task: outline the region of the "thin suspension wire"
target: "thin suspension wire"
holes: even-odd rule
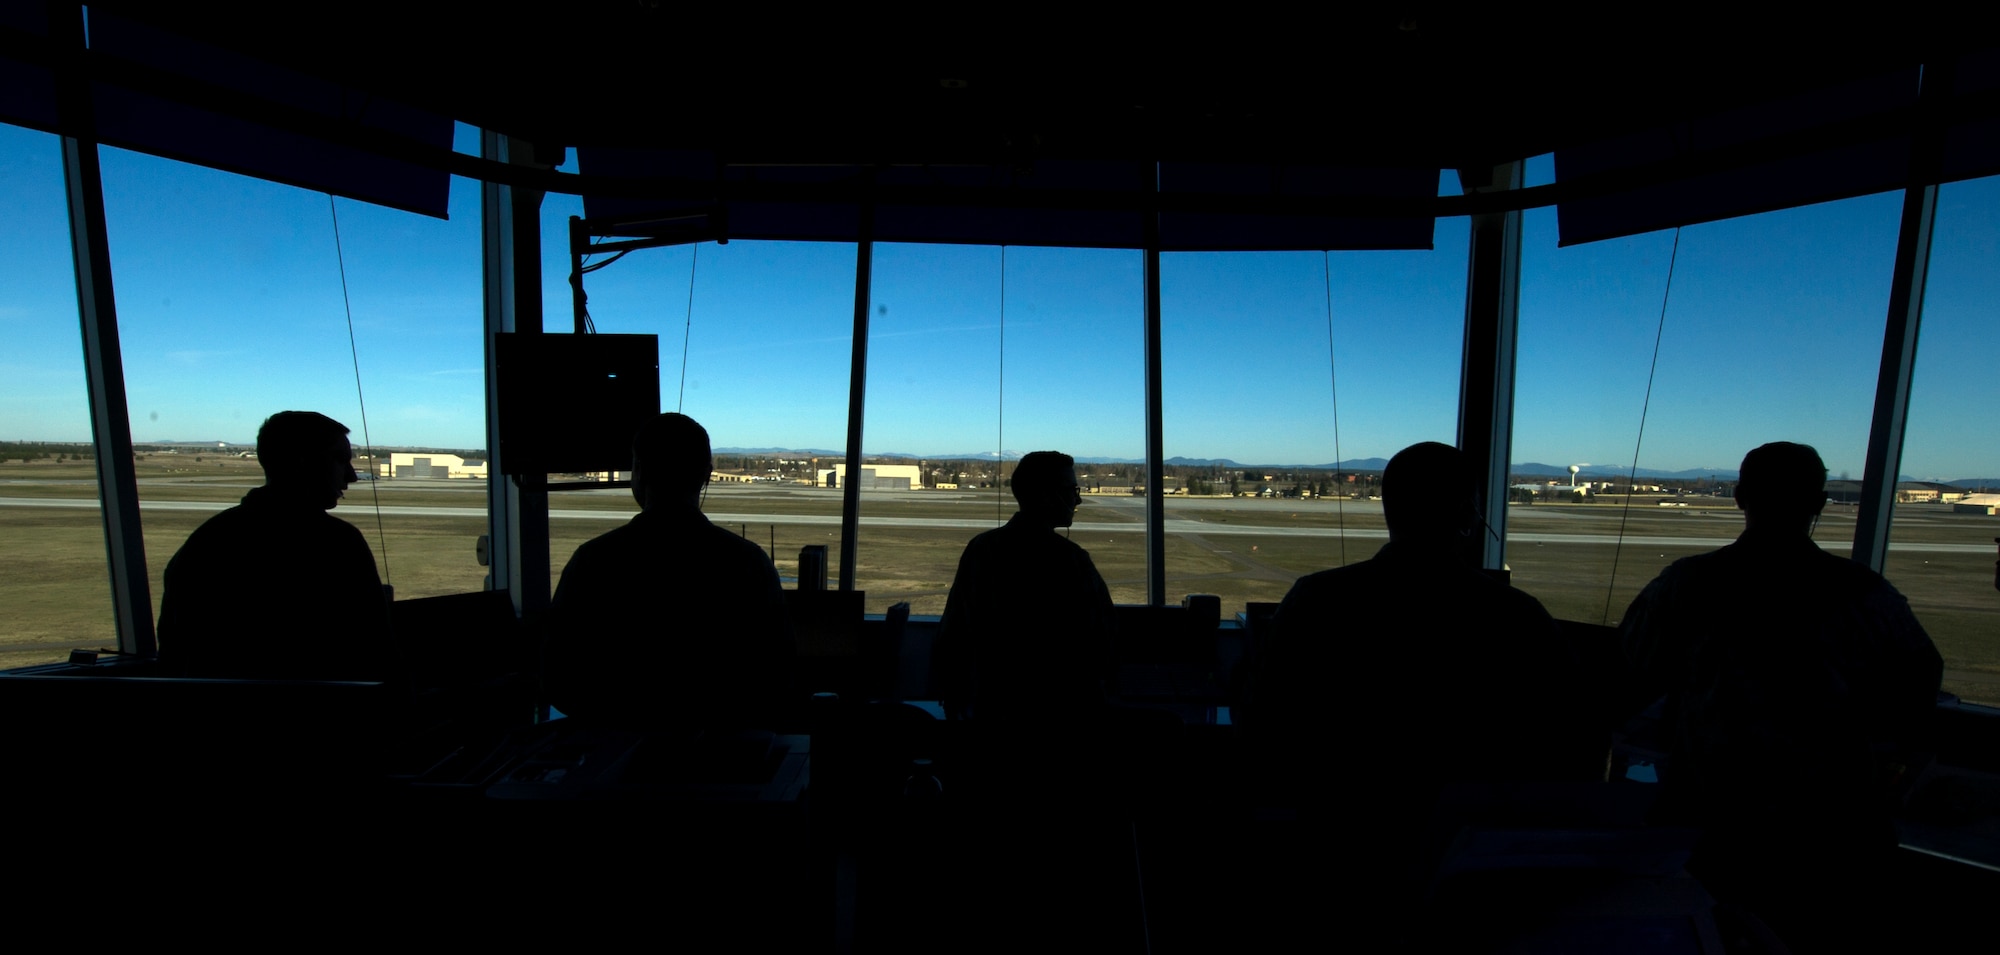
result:
[[[998,378],[996,424],[996,523],[1004,523],[1004,502],[1005,496],[999,476],[1004,468],[1004,383],[1005,349],[1006,283],[1006,245],[1001,245],[1000,250],[1000,306]]]
[[[1615,589],[1616,574],[1627,520],[1636,483],[1636,473],[1657,365],[1677,258],[1681,229],[1676,227],[1656,331],[1656,335],[1631,467],[1628,473],[1628,486],[1620,519],[1619,532],[1614,548],[1614,553],[1601,623],[1608,625]]]
[[[358,353],[347,280],[344,267],[344,257],[334,196],[328,192],[329,206],[336,252],[336,257],[350,342],[350,351],[363,430],[364,446],[371,470],[369,485],[378,527],[378,543],[381,548],[383,560],[383,580],[392,583],[386,536],[384,531],[372,442],[370,437],[358,357]]]
[[[683,410],[688,367],[689,345],[691,338],[692,306],[694,299],[696,267],[698,260],[699,243],[691,245],[690,277],[689,281],[680,383],[676,409],[677,413]],[[615,258],[602,264],[609,264]]]
[[[1331,302],[1330,265],[1330,251],[1323,249],[1323,277],[1329,353],[1329,375],[1335,457],[1337,515],[1342,567],[1348,562],[1345,547],[1344,504],[1347,494],[1345,487],[1340,485],[1343,481],[1338,419],[1337,386],[1335,371],[1333,312]]]
[[[585,275],[602,269],[616,262],[632,250],[620,250],[604,261],[582,265],[579,271]],[[585,257],[586,263],[590,256],[596,254],[586,252]]]

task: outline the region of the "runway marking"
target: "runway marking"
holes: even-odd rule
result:
[[[1336,539],[1344,533],[1338,527],[1290,527],[1224,524],[1176,518],[1164,521],[1165,531],[1173,535],[1294,537]],[[860,526],[869,527],[980,531],[1000,526],[993,519],[873,517],[861,516]],[[842,523],[838,515],[769,515],[710,512],[709,519],[719,525],[737,524],[836,527]],[[1690,548],[1708,551],[1734,542],[1728,537],[1632,536],[1622,539],[1627,546]],[[486,508],[383,505],[380,512],[386,516],[465,518],[486,521]],[[1616,534],[1511,533],[1508,544],[1616,544],[1620,540]],[[1890,541],[1891,552],[1914,553],[1992,554],[1992,543],[1899,542]],[[0,497],[0,507],[15,507],[99,510],[99,502],[93,499],[51,499]],[[219,512],[235,505],[222,502],[170,501],[140,501],[141,511]],[[548,514],[551,520],[627,521],[633,514],[614,510],[572,510],[551,508]],[[1077,534],[1133,534],[1140,530],[1139,525],[1117,522],[1077,522],[1072,529]],[[1349,528],[1344,535],[1351,540],[1387,540],[1387,530]],[[1822,549],[1840,552],[1851,550],[1850,542],[1821,542]],[[359,505],[334,510],[335,516],[371,510]]]

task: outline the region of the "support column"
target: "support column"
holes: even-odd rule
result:
[[[860,494],[859,480],[863,464],[863,432],[869,326],[869,307],[872,291],[872,208],[864,204],[856,252],[848,425],[845,449],[846,474],[843,495],[840,550],[839,591],[855,590]]]
[[[502,463],[495,354],[496,333],[540,333],[543,329],[540,263],[539,206],[543,195],[536,191],[484,182],[482,186],[482,252],[485,328],[489,515],[489,589],[505,589],[512,595],[516,613],[530,613],[547,607],[550,594],[550,565],[546,481],[541,476],[508,477]],[[528,144],[488,130],[481,133],[483,159],[531,165],[534,151]]]
[[[1916,334],[1924,316],[1924,285],[1930,273],[1930,234],[1938,216],[1938,187],[1917,186],[1902,193],[1902,230],[1896,234],[1896,267],[1888,295],[1888,321],[1882,330],[1882,368],[1876,372],[1876,398],[1874,416],[1868,425],[1868,459],[1862,466],[1862,504],[1854,522],[1854,560],[1879,574],[1888,556],[1888,531],[1896,506],[1896,476],[1902,472],[1902,436],[1910,418],[1910,385],[1916,374]]]
[[[1146,554],[1148,603],[1158,606],[1168,603],[1165,560],[1163,439],[1160,274],[1160,256],[1156,213],[1150,214],[1143,269],[1144,295],[1145,401],[1146,495]]]
[[[1880,573],[1884,569],[1907,418],[1937,199],[1936,184],[1906,189],[1868,446],[1862,481],[1863,495],[1859,508],[1851,558]]]
[[[1475,504],[1487,524],[1469,539],[1465,560],[1485,569],[1498,570],[1505,566],[1506,506],[1511,458],[1521,244],[1521,211],[1475,215],[1470,224],[1465,333],[1461,375],[1458,444],[1475,473]],[[1460,170],[1461,184],[1466,193],[1521,189],[1525,163],[1512,162],[1481,170]]]
[[[1921,73],[1918,126],[1912,140],[1909,184],[1905,191],[1866,459],[1851,559],[1880,573],[1884,570],[1906,426],[1934,226],[1944,136],[1936,107],[1953,89],[1955,72],[1951,65],[1926,65]]]
[[[101,508],[105,530],[112,597],[121,652],[149,657],[157,651],[124,380],[92,101],[81,63],[86,48],[81,9],[68,4],[51,4],[50,29],[57,46],[68,54],[58,69],[58,106],[67,204]]]

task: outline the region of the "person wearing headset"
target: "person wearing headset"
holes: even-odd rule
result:
[[[1811,536],[1826,501],[1824,460],[1808,445],[1773,441],[1747,453],[1733,494],[1745,521],[1734,544],[1676,561],[1646,586],[1625,613],[1620,631],[1634,702],[1664,698],[1660,736],[1667,753],[1653,820],[1702,832],[1689,867],[1717,897],[1760,915],[1795,951],[1892,949],[1892,907],[1881,902],[1898,843],[1891,814],[1936,704],[1942,673],[1941,656],[1902,595],[1879,574],[1847,557],[1822,552]]]

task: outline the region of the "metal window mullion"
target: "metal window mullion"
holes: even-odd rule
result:
[[[1145,444],[1146,450],[1146,555],[1148,603],[1158,606],[1167,603],[1164,516],[1164,493],[1160,273],[1160,256],[1157,227],[1150,231],[1144,255]]]
[[[1506,513],[1514,407],[1521,245],[1521,212],[1513,211],[1472,216],[1470,224],[1465,330],[1461,375],[1458,443],[1477,472],[1477,503],[1492,533],[1480,532],[1476,553],[1468,553],[1483,568],[1495,570],[1505,567]],[[1494,167],[1486,181],[1464,181],[1467,193],[1521,189],[1525,163],[1513,162]]]
[[[1939,175],[1945,141],[1940,105],[1955,88],[1955,66],[1949,63],[1925,65],[1920,75],[1919,122],[1911,141],[1908,184],[1904,195],[1869,441],[1864,463],[1863,486],[1851,557],[1878,573],[1884,570],[1906,427],[1935,220]]]
[[[140,513],[105,213],[99,152],[95,138],[94,105],[81,61],[86,52],[83,9],[67,4],[49,3],[49,27],[57,46],[69,55],[56,69],[58,113],[70,235],[101,507],[106,537],[108,568],[120,651],[149,656],[157,650]]]
[[[1863,487],[1851,557],[1879,573],[1884,569],[1905,432],[1935,218],[1938,186],[1928,185],[1906,189],[1868,446],[1864,464]]]
[[[844,592],[855,590],[860,496],[859,482],[863,465],[863,436],[869,327],[869,303],[872,292],[872,209],[864,204],[861,213],[860,241],[856,245],[856,260],[848,419],[845,449],[845,484],[842,491],[839,589]]]
[[[517,612],[529,613],[548,604],[550,565],[546,492],[523,487],[506,475],[501,446],[497,372],[494,359],[496,335],[505,332],[542,332],[540,301],[539,220],[532,210],[535,205],[519,188],[488,182],[482,184],[482,262],[485,323],[484,332],[487,403],[490,587],[510,591]],[[515,145],[503,134],[482,131],[482,156],[502,162],[514,162]]]
[[[77,295],[88,386],[95,455],[120,651],[151,656],[156,650],[149,586],[110,263],[97,144],[67,135],[62,144]]]

